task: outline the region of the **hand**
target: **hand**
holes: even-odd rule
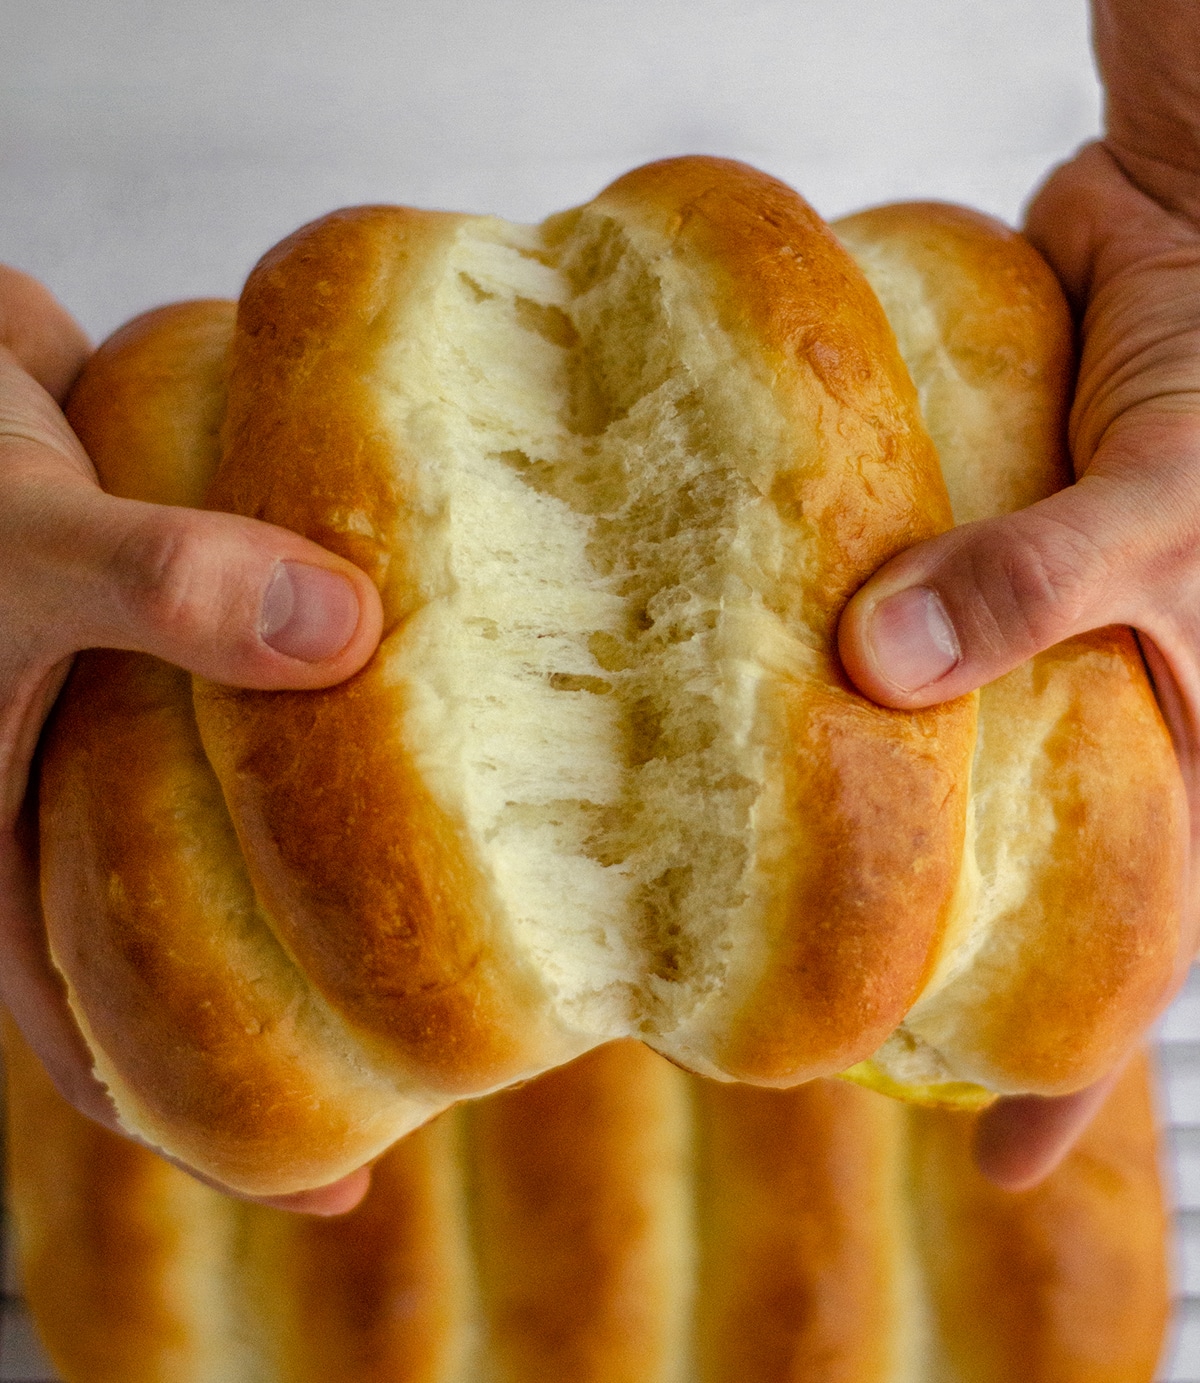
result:
[[[382,617],[377,591],[361,570],[294,534],[253,520],[113,498],[100,491],[92,466],[58,408],[89,351],[85,334],[43,287],[15,270],[0,267],[0,996],[63,1094],[81,1111],[119,1132],[114,1112],[67,1005],[64,985],[50,959],[40,912],[30,768],[40,731],[75,652],[94,645],[144,651],[217,681],[260,688],[316,688],[340,682],[363,666],[378,641]],[[320,1214],[341,1213],[361,1200],[370,1178],[365,1168],[330,1186],[265,1203]]]
[[[1195,951],[1200,811],[1200,225],[1135,187],[1109,148],[1095,143],[1050,176],[1030,207],[1026,232],[1056,270],[1082,321],[1082,357],[1069,435],[1078,482],[1020,513],[966,526],[909,550],[885,565],[855,596],[841,619],[840,647],[848,672],[861,691],[889,707],[918,708],[971,691],[1071,635],[1117,623],[1137,630],[1178,755],[1191,807],[1191,854],[1181,967]],[[976,1154],[985,1173],[1004,1186],[1028,1186],[1049,1172],[1093,1113],[1110,1082],[1062,1099],[1001,1099],[981,1121]],[[919,600],[903,595],[916,587],[932,594]]]

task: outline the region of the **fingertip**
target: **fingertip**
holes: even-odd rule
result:
[[[272,536],[283,539],[276,557],[267,570],[260,591],[257,622],[257,641],[267,668],[252,684],[266,688],[316,689],[334,685],[359,672],[378,647],[383,625],[383,611],[380,593],[371,578],[357,565],[297,535],[262,525]]]
[[[321,687],[338,683],[362,669],[377,648],[383,627],[382,601],[375,585],[361,569],[343,560],[337,567],[290,558],[279,561],[267,581],[261,607],[259,633],[263,646],[300,668],[304,687]],[[322,551],[327,562],[332,556]]]
[[[1116,1079],[1115,1074],[1080,1091],[1061,1097],[1015,1096],[1000,1099],[980,1116],[975,1131],[973,1150],[976,1167],[986,1179],[1007,1192],[1020,1192],[1033,1188],[1049,1176],[1064,1159],[1100,1107]]]
[[[307,662],[329,661],[335,658],[347,647],[357,630],[361,617],[358,592],[344,574],[322,567],[290,561],[280,561],[268,582],[261,606],[260,636],[267,645],[284,656]]]
[[[913,704],[913,698],[927,699],[931,688],[961,663],[963,653],[956,631],[939,593],[930,587],[920,584],[893,590],[863,589],[848,606],[839,628],[839,650],[848,674],[862,692],[882,704],[903,707]]]
[[[326,1186],[282,1196],[255,1198],[257,1204],[293,1213],[325,1217],[333,1217],[345,1214],[356,1208],[365,1197],[370,1187],[371,1173],[369,1167],[363,1167],[343,1178]]]
[[[1032,1188],[1051,1172],[1065,1154],[1067,1145],[1051,1144],[1038,1140],[1032,1147],[1028,1141],[1037,1118],[1036,1112],[1022,1100],[1000,1101],[981,1116],[975,1130],[973,1153],[976,1166],[983,1177],[1001,1189],[1016,1193]]]

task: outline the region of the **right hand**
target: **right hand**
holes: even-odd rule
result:
[[[101,491],[90,462],[58,408],[90,350],[84,332],[42,286],[14,269],[0,270],[0,997],[64,1096],[82,1112],[120,1133],[111,1101],[92,1073],[92,1060],[68,1008],[64,983],[50,959],[39,903],[36,814],[30,768],[40,732],[76,651],[93,646],[146,652],[216,681],[255,688],[321,688],[341,681],[363,667],[378,642],[383,617],[376,588],[360,569],[291,532],[249,519],[115,498]],[[334,1185],[263,1202],[287,1209],[332,1215],[352,1208],[366,1191],[369,1175],[364,1168]]]
[[[1110,624],[1136,628],[1188,791],[1191,836],[1178,959],[1180,980],[1194,955],[1200,928],[1200,224],[1168,201],[1146,195],[1106,145],[1093,143],[1051,175],[1030,207],[1026,231],[1056,271],[1081,319],[1082,356],[1069,433],[1077,483],[1020,512],[956,529],[894,557],[855,595],[842,618],[839,647],[852,680],[872,700],[899,708],[925,707],[976,689],[1058,642]],[[1050,1172],[1101,1102],[1115,1075],[1077,1094],[1050,1099],[1014,1096],[997,1102],[980,1122],[979,1161],[987,1176],[1012,1190],[1031,1185]]]

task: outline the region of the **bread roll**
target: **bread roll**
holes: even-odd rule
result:
[[[287,525],[361,565],[380,586],[386,617],[381,648],[360,675],[329,691],[263,693],[197,684],[136,654],[81,657],[48,738],[41,784],[43,895],[54,955],[101,1075],[129,1129],[232,1187],[267,1195],[308,1187],[347,1172],[457,1098],[501,1088],[615,1037],[636,1036],[696,1072],[778,1087],[841,1071],[913,1098],[978,1105],[1000,1090],[1058,1092],[1086,1084],[1128,1047],[1162,1002],[1174,972],[1183,807],[1169,743],[1128,635],[1097,636],[1008,679],[976,749],[974,697],[912,714],[877,708],[849,687],[834,652],[836,620],[848,596],[891,554],[948,526],[952,515],[915,392],[880,304],[846,252],[798,196],[761,173],[720,160],[683,158],[635,170],[587,206],[534,227],[391,207],[341,211],[297,232],[258,264],[237,307],[201,303],[149,315],[100,349],[69,403],[105,484],[125,495],[199,502]],[[958,490],[970,489],[984,436],[999,473],[981,504],[1039,493],[1064,479],[1060,435],[1071,356],[1062,297],[1030,249],[990,223],[914,210],[879,238],[902,268],[882,287],[902,339],[936,344],[911,359]],[[1013,438],[1003,456],[990,440],[997,418]]]
[[[787,1093],[705,1081],[683,1074],[639,1044],[609,1045],[523,1088],[458,1108],[397,1144],[375,1167],[369,1198],[350,1215],[321,1222],[230,1200],[75,1114],[23,1050],[12,1055],[10,1189],[28,1298],[44,1338],[67,1383],[580,1383],[1005,1383],[1152,1383],[1167,1321],[1166,1222],[1157,1168],[1157,1141],[1145,1061],[1130,1069],[1077,1149],[1040,1189],[1012,1196],[984,1183],[969,1160],[973,1115],[909,1107],[840,1081],[818,1081]]]

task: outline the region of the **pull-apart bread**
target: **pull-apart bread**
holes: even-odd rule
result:
[[[637,1043],[610,1044],[524,1087],[459,1107],[403,1140],[375,1165],[369,1197],[350,1215],[322,1221],[229,1199],[72,1111],[28,1053],[9,1042],[9,1191],[27,1300],[65,1383],[698,1383],[1153,1383],[1168,1315],[1167,1220],[1157,1165],[1158,1143],[1145,1060],[1133,1064],[1075,1151],[1039,1188],[1014,1196],[984,1181],[970,1157],[974,1115],[905,1105],[838,1080],[778,1092],[691,1078]]]
[[[99,1072],[129,1129],[230,1186],[262,1194],[304,1188],[348,1171],[454,1100],[518,1082],[614,1037],[637,1036],[693,1072],[777,1087],[840,1071],[912,1098],[971,1105],[1002,1091],[1067,1092],[1095,1078],[1132,1044],[1169,992],[1177,946],[1182,800],[1171,749],[1130,633],[1111,629],[1059,647],[987,692],[978,729],[975,697],[911,714],[878,708],[853,691],[836,659],[836,622],[848,598],[885,559],[953,523],[938,452],[960,519],[1022,505],[1068,481],[1062,438],[1071,367],[1070,320],[1049,271],[1018,236],[979,216],[940,207],[894,208],[852,219],[841,230],[865,272],[795,192],[741,164],[690,157],[634,170],[588,205],[535,226],[384,206],[340,211],[300,230],[260,261],[238,303],[181,304],[135,320],[98,351],[73,394],[69,414],[109,489],[129,497],[212,506],[288,526],[362,566],[382,592],[386,631],[376,656],[356,678],[327,691],[265,693],[204,684],[137,654],[101,651],[80,657],[46,745],[41,792],[44,899],[54,954]]]

